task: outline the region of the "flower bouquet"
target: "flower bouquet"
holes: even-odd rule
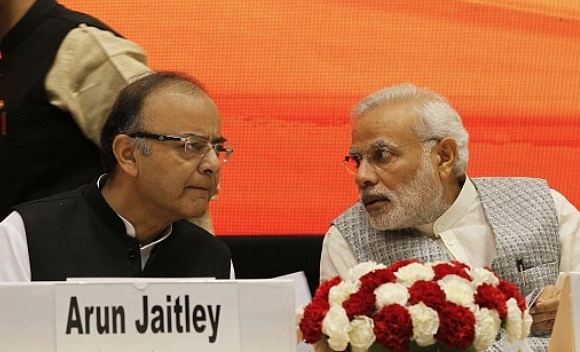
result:
[[[315,344],[323,343],[334,351],[366,352],[371,351],[405,352],[410,351],[481,351],[492,345],[503,327],[508,341],[513,342],[525,339],[530,332],[532,319],[527,308],[525,299],[513,283],[501,280],[494,272],[487,268],[472,268],[458,261],[431,263],[425,263],[411,259],[405,259],[388,266],[371,262],[362,263],[351,269],[348,279],[342,280],[338,277],[322,283],[316,291],[312,301],[299,312],[299,333],[306,343]]]

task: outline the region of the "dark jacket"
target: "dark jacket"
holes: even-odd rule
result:
[[[64,280],[69,277],[214,277],[220,279],[230,278],[231,253],[225,243],[208,232],[186,220],[181,220],[173,223],[173,230],[169,237],[157,244],[150,255],[145,268],[141,271],[140,249],[137,240],[127,235],[124,223],[106,202],[95,184],[90,184],[69,192],[43,199],[22,204],[15,208],[22,216],[26,230],[32,281],[55,281]]]
[[[99,174],[102,169],[98,148],[95,144],[85,137],[69,113],[52,106],[49,102],[44,85],[45,79],[53,64],[57,52],[63,40],[69,32],[81,23],[107,30],[112,30],[103,23],[88,15],[69,10],[58,4],[53,0],[37,0],[28,12],[3,38],[0,49],[2,54],[0,62],[0,100],[4,100],[5,110],[6,134],[0,133],[0,220],[8,214],[9,207],[18,203],[73,189],[88,182]]]

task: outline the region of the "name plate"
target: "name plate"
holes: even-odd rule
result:
[[[139,351],[149,352],[216,351],[254,352],[259,351],[297,352],[296,321],[295,280],[286,278],[246,280],[168,279],[140,279],[136,278],[116,279],[100,279],[77,279],[67,282],[0,283],[0,351],[68,352]]]
[[[572,309],[573,321],[572,319],[573,327],[573,333],[574,347],[576,352],[580,352],[580,272],[572,272],[568,275],[570,275],[571,296],[570,299],[572,303]]]
[[[240,351],[240,335],[238,303],[238,286],[232,281],[201,282],[81,282],[56,285],[55,295],[56,343],[58,352],[112,351],[192,351]]]
[[[560,302],[557,313],[548,348],[548,352],[580,352],[580,272],[571,272],[569,273],[560,273],[556,286],[561,290],[560,295]]]

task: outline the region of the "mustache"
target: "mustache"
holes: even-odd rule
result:
[[[387,189],[373,189],[369,190],[365,190],[360,192],[359,195],[360,201],[364,204],[366,204],[372,202],[376,200],[381,199],[391,200],[395,198],[395,193]]]

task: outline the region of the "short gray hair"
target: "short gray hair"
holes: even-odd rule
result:
[[[458,154],[453,173],[458,177],[464,176],[467,168],[468,158],[468,143],[469,135],[463,124],[460,116],[445,97],[427,88],[420,88],[412,84],[402,84],[385,88],[372,93],[360,101],[352,110],[351,117],[353,122],[360,117],[379,107],[390,104],[405,103],[413,107],[420,117],[420,118],[414,131],[421,140],[451,138],[456,141]]]

